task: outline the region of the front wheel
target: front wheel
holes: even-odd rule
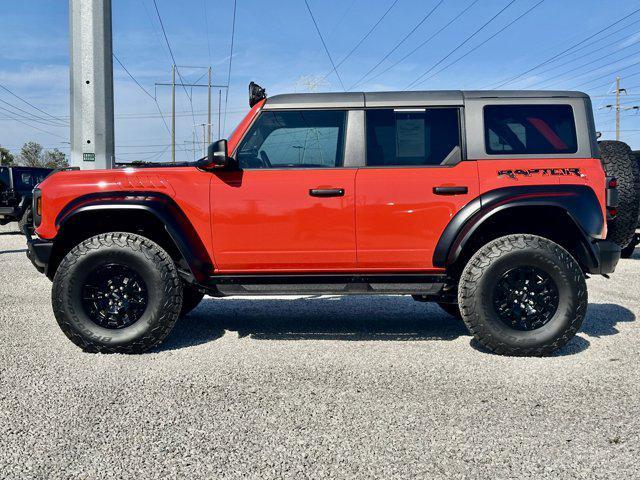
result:
[[[543,237],[521,234],[501,237],[485,245],[470,260],[464,269],[459,284],[458,297],[463,319],[469,330],[482,345],[497,354],[519,356],[541,356],[549,354],[565,345],[579,329],[584,319],[588,303],[585,276],[574,258],[561,246]]]
[[[89,238],[72,249],[63,259],[56,272],[53,283],[52,298],[53,311],[61,329],[70,340],[85,351],[109,353],[139,353],[149,350],[162,342],[173,328],[181,309],[182,301],[182,285],[173,261],[167,253],[156,243],[144,237],[129,233],[106,233]]]

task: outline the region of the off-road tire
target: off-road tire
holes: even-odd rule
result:
[[[438,302],[439,307],[446,313],[451,316],[459,320],[463,319],[462,318],[462,315],[458,304],[446,303],[442,303]]]
[[[607,175],[615,177],[618,183],[619,198],[616,217],[607,222],[608,230],[607,238],[617,244],[622,248],[626,247],[631,241],[638,225],[640,209],[640,168],[636,159],[629,146],[623,142],[615,141],[600,141],[599,145],[603,167]]]
[[[18,225],[20,232],[24,233],[24,229],[26,226],[31,234],[33,227],[32,206],[28,206],[23,213],[21,217],[18,221]]]
[[[181,318],[185,316],[198,306],[204,297],[204,293],[199,290],[191,285],[183,284],[183,298],[181,310],[179,316]]]
[[[159,345],[171,331],[175,324],[182,306],[182,283],[172,259],[159,245],[145,237],[130,233],[115,232],[97,235],[86,240],[75,247],[64,257],[57,270],[53,281],[52,300],[53,311],[61,329],[70,340],[85,351],[107,353],[142,353]],[[93,321],[82,306],[82,290],[85,279],[99,267],[115,262],[134,270],[145,282],[148,292],[147,306],[139,320],[129,326],[119,329],[103,328]]]
[[[565,345],[579,329],[586,313],[588,303],[585,276],[575,259],[561,246],[543,237],[525,234],[515,234],[502,237],[488,243],[471,258],[464,269],[459,283],[458,298],[463,320],[469,330],[481,345],[497,354],[516,356],[541,356],[548,355]],[[558,307],[548,323],[534,330],[523,331],[512,328],[500,320],[493,304],[494,287],[505,272],[519,266],[534,267],[543,271],[554,280],[558,293]]]

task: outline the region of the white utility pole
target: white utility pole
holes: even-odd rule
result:
[[[101,169],[112,168],[115,160],[114,143],[113,72],[112,41],[111,0],[69,0],[70,36],[70,82],[71,136],[71,165],[86,169]]]

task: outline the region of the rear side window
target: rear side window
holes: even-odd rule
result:
[[[455,157],[459,159],[460,151],[459,114],[457,108],[434,108],[430,109],[372,109],[366,111],[367,151],[367,166],[417,166],[440,165]]]
[[[573,111],[570,105],[486,105],[484,111],[485,145],[487,154],[503,155],[508,154],[568,154],[577,152],[576,130]]]
[[[343,159],[345,124],[346,111],[334,110],[300,110],[296,111],[263,111],[242,141],[238,149],[237,158],[240,168],[329,168],[341,166]]]

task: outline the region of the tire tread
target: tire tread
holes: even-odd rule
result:
[[[502,237],[490,242],[483,247],[470,259],[461,276],[458,291],[458,299],[464,323],[472,334],[481,345],[497,354],[513,356],[545,356],[562,347],[577,333],[585,316],[588,303],[587,290],[583,272],[573,257],[561,246],[545,238],[534,235],[524,234],[515,234]],[[556,257],[558,261],[574,279],[579,287],[579,293],[576,299],[577,311],[570,324],[561,335],[551,343],[533,348],[512,347],[497,339],[485,325],[475,302],[480,281],[487,273],[488,268],[495,259],[514,251],[528,248],[546,251]]]
[[[60,263],[54,278],[52,294],[52,305],[58,324],[67,337],[75,344],[85,351],[97,353],[124,353],[131,354],[144,352],[156,347],[166,338],[173,328],[177,320],[182,304],[182,296],[181,283],[176,268],[172,259],[159,245],[147,238],[135,234],[123,232],[111,232],[94,236],[82,242],[71,250]],[[72,324],[64,313],[65,301],[67,308],[72,308],[69,297],[64,290],[64,285],[70,285],[73,281],[73,273],[74,267],[80,259],[93,251],[114,246],[142,253],[154,266],[160,273],[165,287],[165,301],[161,308],[162,313],[159,319],[154,322],[154,327],[136,341],[125,345],[110,346],[98,343],[82,335]]]

